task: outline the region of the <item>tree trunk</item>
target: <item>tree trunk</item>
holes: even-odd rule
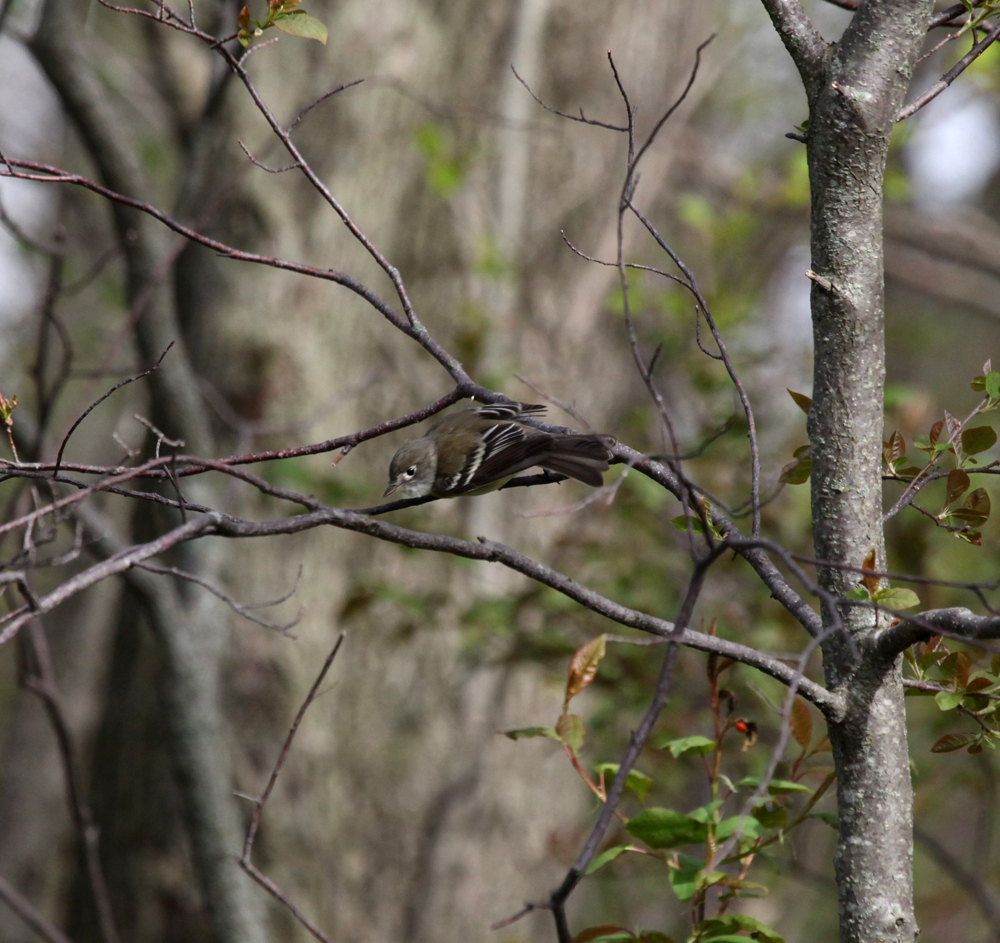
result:
[[[930,0],[863,3],[839,42],[831,46],[805,31],[781,32],[802,74],[811,106],[807,141],[811,189],[812,312],[814,335],[814,391],[808,426],[812,450],[812,509],[816,558],[858,568],[873,550],[878,569],[884,568],[881,485],[881,445],[883,433],[884,337],[882,221],[883,178],[889,142],[934,5]],[[848,716],[829,730],[838,777],[839,843],[836,859],[842,943],[911,942],[918,933],[912,905],[912,796],[899,659],[885,660],[866,647],[866,639],[878,626],[871,609],[824,606],[824,665],[828,686],[847,693]],[[858,573],[821,566],[818,577],[823,590],[840,598],[857,585]],[[789,21],[778,9],[792,5],[768,3],[780,27]]]

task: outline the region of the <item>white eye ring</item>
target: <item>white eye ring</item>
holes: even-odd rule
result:
[[[405,477],[412,478],[416,473],[417,469],[415,465],[408,467],[405,473]]]

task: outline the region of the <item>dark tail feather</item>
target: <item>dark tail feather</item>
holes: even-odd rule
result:
[[[611,456],[609,449],[617,442],[613,437],[604,435],[585,436],[581,435],[569,435],[556,438],[551,442],[551,451],[537,464],[542,468],[571,477],[593,487],[599,487],[603,485],[602,473],[608,469]]]

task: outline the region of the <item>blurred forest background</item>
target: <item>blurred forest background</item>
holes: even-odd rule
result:
[[[767,491],[806,437],[804,417],[784,390],[811,393],[805,148],[784,136],[806,117],[795,69],[757,0],[477,0],[308,0],[304,7],[330,27],[328,46],[284,37],[250,59],[256,85],[283,119],[341,82],[366,80],[317,106],[296,130],[296,140],[333,191],[401,272],[422,319],[479,381],[530,403],[544,394],[638,449],[663,452],[656,415],[630,358],[615,270],[581,260],[559,235],[592,257],[611,259],[625,151],[619,134],[559,118],[536,105],[509,67],[552,107],[620,124],[622,107],[605,54],[610,50],[645,128],[685,86],[698,44],[715,32],[693,91],[660,137],[643,170],[636,199],[697,275],[756,405]],[[250,603],[299,589],[272,617],[300,618],[294,641],[242,620],[217,600],[204,605],[224,649],[224,694],[236,791],[258,795],[293,715],[339,631],[349,632],[326,691],[307,717],[262,823],[257,860],[335,940],[382,943],[552,940],[551,918],[543,913],[491,934],[488,925],[549,892],[572,862],[597,805],[554,742],[506,740],[497,731],[555,722],[570,653],[608,627],[597,617],[507,571],[321,530],[266,541],[218,542],[218,566],[228,592]],[[333,285],[179,246],[170,278],[220,455],[318,441],[415,410],[451,388],[439,368],[353,296]],[[914,120],[899,126],[887,184],[888,425],[911,441],[946,410],[962,415],[976,403],[968,382],[1000,348],[1000,70],[993,50]],[[163,208],[237,247],[347,271],[382,290],[385,278],[299,176],[267,174],[246,159],[238,139],[264,164],[285,163],[242,87],[231,81],[208,103],[221,64],[188,37],[90,3],[78,38]],[[123,939],[153,943],[208,939],[163,743],[156,644],[120,584],[110,580],[46,617],[45,629],[84,765]],[[108,386],[140,370],[107,206],[86,192],[2,180],[3,229],[0,233],[0,393],[20,397],[14,424],[37,410],[35,349],[45,299],[51,296],[72,348],[69,379],[49,426],[60,432]],[[680,506],[637,474],[613,496],[561,514],[587,492],[574,483],[443,502],[396,515],[401,524],[508,542],[632,606],[671,618],[681,589],[669,576],[686,556],[685,536],[668,525]],[[931,755],[929,745],[965,720],[910,699],[917,828],[917,915],[927,941],[1000,940],[1000,909],[969,894],[963,868],[996,888],[998,765],[994,753]],[[80,943],[95,939],[54,737],[38,700],[19,688],[16,645],[0,647],[0,873]],[[633,282],[642,349],[664,345],[658,373],[686,449],[726,429],[691,465],[690,475],[734,503],[747,491],[746,426],[722,366],[698,352],[688,297],[650,274]],[[30,49],[42,2],[0,2],[0,150],[93,175],[89,154]],[[794,942],[827,941],[835,937],[834,831],[817,819],[756,868],[771,893],[743,906]],[[594,686],[578,699],[589,725],[588,761],[615,761],[641,712],[658,662],[644,646],[612,642]],[[591,877],[569,906],[575,920],[682,928],[686,914],[658,868],[631,855]],[[696,625],[771,651],[797,652],[804,639],[739,560],[719,565],[699,604]],[[250,469],[344,508],[377,504],[400,433],[358,448],[334,469],[328,454]],[[890,525],[889,569],[967,581],[996,575],[996,522],[975,548],[905,513]],[[98,408],[72,439],[67,459],[108,463],[144,441],[145,384],[135,383]],[[728,678],[740,713],[759,724],[759,745],[726,758],[729,777],[759,773],[776,733],[781,686],[743,666]],[[662,732],[711,735],[704,656],[686,650]],[[647,749],[638,767],[656,778],[657,801],[682,809],[706,802],[702,761]],[[765,509],[765,533],[808,554],[808,485],[785,487]],[[838,36],[849,14],[816,0],[805,5],[828,37]],[[225,499],[243,516],[275,516],[259,495],[232,489]],[[284,910],[266,901],[273,939],[306,940]],[[234,23],[239,4],[194,0],[202,19]],[[0,941],[22,943],[32,932],[0,906]],[[636,227],[625,235],[633,261],[663,264]],[[948,46],[919,66],[929,83],[956,57]],[[970,603],[939,588],[925,589],[923,607]],[[4,503],[22,485],[0,484]],[[551,405],[553,422],[576,423]]]

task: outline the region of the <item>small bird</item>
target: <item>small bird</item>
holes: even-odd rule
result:
[[[422,437],[407,442],[397,451],[390,464],[389,483],[383,496],[398,492],[407,497],[449,497],[483,493],[497,489],[518,472],[534,466],[573,478],[594,487],[604,484],[600,474],[608,469],[616,439],[608,434],[548,434],[523,425],[521,419],[544,412],[545,406],[511,402],[474,407],[451,413],[432,426]]]

